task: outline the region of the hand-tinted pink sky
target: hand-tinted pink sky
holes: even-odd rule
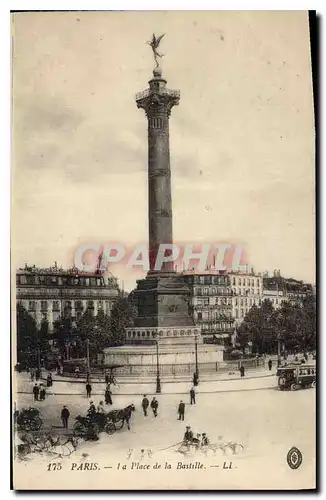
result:
[[[92,241],[119,241],[129,244],[147,240],[147,126],[144,112],[136,107],[134,93],[147,87],[153,66],[151,50],[145,43],[153,33],[166,33],[160,48],[165,55],[161,64],[170,89],[181,89],[180,105],[172,110],[170,127],[174,237],[178,241],[237,242],[246,244],[250,265],[259,270],[281,269],[284,275],[315,281],[314,128],[308,18],[306,12],[193,12],[121,12],[19,13],[13,15],[13,203],[14,209],[12,243],[15,264],[52,265],[56,260],[64,266],[71,265],[71,253],[78,243]],[[134,284],[134,276],[119,267],[117,272],[129,290]]]

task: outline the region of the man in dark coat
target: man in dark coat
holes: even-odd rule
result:
[[[106,387],[105,394],[105,403],[108,404],[112,405],[112,398],[111,396],[112,394],[110,390],[110,386],[109,383]]]
[[[50,372],[47,377],[47,387],[51,387],[53,384],[52,376]]]
[[[240,376],[243,377],[244,377],[245,373],[245,369],[243,365],[241,365],[239,371],[240,369]]]
[[[93,418],[95,417],[96,413],[96,409],[94,404],[93,401],[90,401],[90,406],[87,412],[87,416],[92,419]]]
[[[269,371],[271,371],[272,367],[272,361],[270,358],[268,362]]]
[[[63,428],[68,429],[68,420],[70,416],[70,413],[67,407],[65,406],[63,406],[63,408],[61,412],[61,419],[63,424]]]
[[[44,388],[43,384],[40,384],[39,399],[40,401],[44,401],[45,399],[46,393],[45,386]]]
[[[192,433],[191,428],[192,427],[188,426],[186,427],[186,431],[184,435],[184,440],[186,443],[194,441],[193,440],[193,431]]]
[[[151,402],[151,405],[150,405],[152,409],[154,417],[157,417],[157,413],[159,404],[155,397],[154,396]]]
[[[91,397],[92,387],[90,383],[88,381],[86,384],[86,397],[89,398]]]
[[[36,383],[33,388],[34,400],[37,401],[38,401],[39,395],[39,387]]]
[[[149,401],[146,396],[145,394],[142,401],[142,407],[144,415],[145,416],[147,416],[147,410],[149,405]]]
[[[182,400],[181,400],[178,407],[178,416],[179,414],[178,420],[184,420],[185,409],[185,405]]]
[[[192,404],[196,404],[195,393],[195,389],[193,386],[190,391],[190,402],[191,406]]]

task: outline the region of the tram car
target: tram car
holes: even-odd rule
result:
[[[305,365],[307,364],[295,365],[293,364],[288,366],[283,367],[279,367],[277,371],[278,382],[278,386],[280,390],[290,390],[294,391],[302,388],[306,388],[310,387],[315,388],[316,386],[316,365]]]

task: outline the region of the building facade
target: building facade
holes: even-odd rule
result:
[[[53,325],[55,321],[64,316],[70,316],[77,321],[88,308],[96,315],[101,310],[106,314],[110,315],[114,302],[118,299],[120,293],[116,278],[112,276],[104,276],[100,273],[82,273],[76,269],[65,270],[56,266],[44,269],[26,266],[22,269],[18,269],[16,273],[16,301],[23,306],[35,320],[38,326],[47,320],[50,332],[53,331]]]
[[[264,299],[268,299],[271,300],[275,308],[280,307],[284,301],[296,304],[306,297],[314,293],[314,289],[311,284],[291,278],[285,278],[281,275],[280,270],[275,270],[272,277],[265,275],[263,279],[263,291]]]
[[[263,299],[263,280],[262,275],[251,270],[250,272],[243,272],[239,271],[230,272],[229,275],[230,283],[232,291],[232,315],[236,325],[240,324],[253,305],[260,306]]]
[[[195,324],[200,328],[204,342],[211,343],[226,344],[230,338],[234,331],[234,319],[232,315],[232,289],[229,275],[222,271],[217,271],[210,270],[203,272],[184,271],[182,275],[190,287],[191,291],[191,308]]]

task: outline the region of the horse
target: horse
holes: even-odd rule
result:
[[[132,404],[121,410],[114,410],[108,413],[108,420],[112,421],[115,424],[119,422],[121,422],[121,424],[120,428],[122,429],[124,425],[125,422],[129,431],[130,427],[129,423],[131,418],[132,413],[135,411],[135,406],[136,405]]]

